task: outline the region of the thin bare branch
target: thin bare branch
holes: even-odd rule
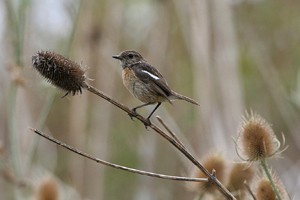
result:
[[[183,144],[173,131],[171,131],[171,130],[166,124],[160,116],[156,116],[156,117],[158,120],[164,127],[169,133],[182,147],[186,149],[185,145]]]
[[[142,116],[135,112],[134,112],[127,107],[120,103],[119,103],[107,95],[100,91],[96,88],[86,83],[86,89],[91,92],[102,98],[106,100],[117,107],[126,112],[131,116],[136,118],[145,124],[146,124],[150,123]]]
[[[168,141],[175,147],[183,154],[209,178],[209,181],[211,181],[216,185],[218,189],[227,199],[232,200],[236,200],[236,199],[224,185],[213,175],[200,163],[198,161],[188,150],[183,147],[172,137],[167,134],[154,124],[153,123],[148,121],[142,116],[134,112],[125,106],[119,103],[105,94],[94,87],[86,83],[86,89],[91,92],[104,99],[121,109],[126,112],[131,116],[136,118],[159,134],[165,139]]]
[[[101,164],[126,171],[142,175],[153,177],[164,179],[180,181],[199,182],[206,182],[209,180],[206,178],[192,178],[186,177],[172,176],[161,174],[150,172],[135,169],[111,163],[100,159],[86,153],[77,149],[58,140],[36,129],[30,128],[29,127],[30,130],[39,135],[56,144],[77,154]]]

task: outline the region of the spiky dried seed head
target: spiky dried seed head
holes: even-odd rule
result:
[[[230,191],[236,194],[237,199],[244,199],[245,190],[245,186],[244,182],[246,181],[247,184],[250,184],[254,177],[255,173],[255,171],[253,167],[248,165],[244,163],[235,163],[231,169],[230,173],[229,174],[228,187],[229,191]]]
[[[271,183],[265,177],[258,182],[258,185],[256,191],[256,196],[257,200],[277,200],[276,195],[272,188]]]
[[[201,162],[206,169],[211,172],[214,170],[216,171],[216,176],[219,181],[222,182],[224,181],[225,173],[226,170],[225,161],[223,156],[219,154],[212,154],[203,159],[203,161]],[[189,190],[204,192],[214,193],[217,189],[214,183],[210,181],[209,182],[205,182],[191,183],[187,186]],[[195,168],[193,175],[193,177],[200,178],[207,178],[207,176],[201,171],[197,168]]]
[[[277,200],[276,193],[275,193],[271,184],[267,177],[263,177],[257,181],[257,186],[255,191],[257,200]],[[289,196],[284,187],[283,184],[279,178],[275,173],[271,173],[272,179],[276,188],[277,188],[279,195],[282,200],[286,200],[290,199]]]
[[[36,55],[32,56],[32,63],[34,68],[49,82],[55,86],[67,92],[67,94],[70,93],[74,95],[78,93],[82,93],[82,89],[86,87],[86,80],[85,71],[81,68],[79,64],[61,55],[54,52],[48,51],[39,51]]]
[[[57,182],[52,178],[48,177],[50,178],[45,178],[45,180],[41,181],[41,182],[38,186],[36,196],[36,200],[58,200],[59,198],[59,190]]]
[[[254,161],[264,159],[272,156],[277,153],[280,147],[279,142],[274,133],[269,123],[259,115],[251,112],[250,116],[248,113],[244,119],[239,132],[239,136],[237,142],[237,150],[240,155],[243,155],[244,160],[250,161]],[[241,154],[240,154],[239,150],[241,150]]]

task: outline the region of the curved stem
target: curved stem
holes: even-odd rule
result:
[[[170,136],[164,132],[162,130],[152,123],[148,121],[142,116],[134,112],[122,104],[119,103],[94,87],[86,83],[86,89],[91,92],[104,99],[126,112],[132,116],[133,116],[145,124],[149,124],[149,127],[159,134],[165,139],[168,141],[175,147],[183,154],[196,166],[209,178],[209,181],[213,182],[217,187],[218,189],[227,199],[232,200],[236,200],[236,199],[227,189],[217,178],[217,177],[210,173],[202,164],[198,162],[196,158],[186,149],[171,136]]]
[[[31,130],[37,134],[53,142],[58,145],[71,151],[84,157],[107,166],[113,167],[114,168],[123,170],[139,174],[157,178],[173,180],[182,181],[201,182],[208,182],[208,178],[192,178],[186,177],[172,176],[150,172],[135,169],[115,164],[99,159],[79,150],[60,141],[50,136],[45,134],[38,130],[37,129],[29,128]]]

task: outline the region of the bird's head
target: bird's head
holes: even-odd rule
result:
[[[120,62],[123,68],[128,67],[129,67],[134,64],[140,62],[145,61],[141,55],[137,52],[132,50],[127,50],[122,52],[118,55],[111,56],[114,58],[120,60]]]

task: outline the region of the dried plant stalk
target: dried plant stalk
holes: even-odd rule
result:
[[[53,64],[56,66],[44,65],[44,61],[40,61],[39,53],[38,55],[32,57],[33,65],[41,74],[44,77],[51,83],[56,86],[66,91],[67,91],[66,95],[70,93],[75,94],[82,91],[82,89],[86,89],[91,92],[104,99],[126,112],[132,117],[136,118],[159,134],[168,141],[174,146],[190,160],[193,164],[199,168],[218,189],[227,199],[234,200],[236,199],[228,190],[217,178],[214,173],[210,173],[191,153],[173,138],[149,121],[142,116],[131,110],[127,107],[121,104],[108,96],[94,87],[86,83],[86,78],[82,69],[74,62],[62,56],[52,52],[53,56],[49,60],[49,64]],[[66,80],[59,80],[59,78],[62,74]],[[65,82],[70,80],[70,83]],[[60,64],[60,66],[56,65]]]

